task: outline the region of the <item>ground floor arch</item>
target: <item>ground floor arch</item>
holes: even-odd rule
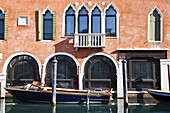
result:
[[[82,85],[83,83],[82,88],[89,89],[93,89],[97,88],[108,89],[113,88],[114,91],[118,90],[117,89],[117,81],[118,65],[115,59],[111,56],[105,53],[95,53],[90,55],[86,58],[85,59],[82,64],[81,70],[82,74],[81,72]]]
[[[44,84],[45,82],[48,86],[52,86],[52,63],[54,59],[55,56],[56,58],[57,62],[58,60],[57,67],[57,87],[62,88],[71,88],[78,89],[79,84],[78,79],[79,73],[78,75],[79,71],[78,70],[79,64],[75,57],[72,55],[68,53],[60,52],[58,53],[56,53],[51,55],[45,60],[44,67],[44,75],[43,73],[44,77]]]

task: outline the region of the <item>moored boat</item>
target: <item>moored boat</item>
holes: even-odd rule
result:
[[[170,102],[170,91],[154,90],[149,89],[148,92],[150,95],[151,95],[156,99],[161,102],[162,101],[166,101]]]
[[[108,103],[110,101],[111,93],[110,91],[94,91],[82,90],[70,89],[60,88],[56,88],[56,102],[59,103],[85,103],[88,96],[90,103]],[[28,88],[29,87],[13,87],[5,88],[8,92],[18,99],[18,100],[28,102],[48,103],[52,103],[52,88],[50,87],[43,86],[43,88],[40,84],[39,86],[32,85]]]

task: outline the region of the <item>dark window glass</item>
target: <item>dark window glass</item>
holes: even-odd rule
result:
[[[4,38],[4,15],[2,11],[0,9],[0,40],[3,40]]]
[[[43,36],[44,40],[52,40],[53,30],[53,23],[52,18],[53,18],[50,12],[51,11],[46,11],[45,15],[42,17],[44,18],[43,21]]]
[[[24,85],[28,83],[32,83],[34,80],[39,81],[40,81],[39,72],[38,64],[37,63],[32,57],[28,56],[18,56],[14,58],[10,61],[10,62],[7,69],[7,83],[9,83],[12,85],[10,86]]]
[[[116,36],[116,11],[112,8],[114,7],[109,7],[109,8],[106,12],[106,36]]]
[[[85,71],[84,86],[85,88],[92,89],[98,88],[107,89],[113,88],[113,90],[116,90],[117,86],[116,81],[116,68],[112,61],[108,58],[103,56],[96,56],[91,58],[87,61],[87,62],[85,66]]]
[[[66,12],[66,28],[65,35],[68,36],[73,36],[75,32],[75,12],[72,8],[71,6]]]
[[[60,56],[56,56],[57,62],[58,60],[57,67],[57,87],[64,88],[73,88],[77,89],[78,87],[78,80],[77,71],[77,67],[75,63],[70,57],[66,56],[58,55]],[[51,58],[47,65],[46,71],[47,69],[46,78],[46,83],[48,86],[52,86],[52,62],[54,58]]]
[[[101,13],[97,7],[96,7],[92,13],[92,33],[101,33]]]
[[[84,6],[79,12],[78,20],[79,28],[78,32],[81,33],[88,33],[88,12],[85,8]]]
[[[159,80],[160,76],[160,70],[159,61],[152,59],[144,59],[146,60],[141,59],[137,60],[139,59],[133,59],[128,61],[129,65],[128,70],[129,70],[128,79],[129,84],[128,89],[131,90],[147,90],[149,88],[155,89],[159,89],[160,79]]]
[[[155,17],[155,41],[160,41],[160,16],[156,10],[153,12],[153,16]]]

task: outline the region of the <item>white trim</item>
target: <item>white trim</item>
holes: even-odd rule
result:
[[[4,11],[1,7],[0,9],[4,15]]]
[[[83,82],[84,70],[86,62],[92,57],[94,56],[98,56],[99,55],[104,56],[108,58],[115,64],[116,70],[116,75],[119,76],[119,71],[118,73],[119,69],[118,64],[116,60],[111,56],[109,54],[98,52],[100,53],[94,53],[85,58],[83,62],[82,61],[81,69],[81,73],[79,79],[80,90],[81,89],[83,89]]]
[[[62,37],[68,37],[68,36],[65,36],[65,15],[66,15],[66,12],[68,10],[69,7],[72,7],[72,8],[75,12],[76,13],[76,10],[73,5],[71,3],[64,9],[64,12],[63,12],[63,27],[62,27]],[[76,16],[75,16],[75,20],[76,20]],[[72,36],[73,38],[74,36]],[[75,22],[76,23],[76,21]],[[76,24],[75,25],[76,25]],[[76,28],[76,27],[75,27]]]
[[[92,16],[93,9],[94,10],[97,6],[100,11],[102,15],[103,11],[100,6],[96,3],[89,12]]]
[[[159,9],[156,5],[148,15],[148,42],[153,42],[158,43],[163,42],[163,15],[160,9]],[[160,28],[160,41],[151,41],[149,40],[150,36],[149,38],[150,32],[150,15],[154,12],[152,11],[156,10],[160,16],[160,25],[161,23]]]
[[[119,9],[111,2],[108,6],[107,4],[107,6],[104,10],[104,20],[106,17],[106,10],[108,10],[111,5],[114,9],[114,11],[115,9],[117,13],[116,14],[116,37],[106,36],[106,38],[119,38],[119,31],[120,33],[119,29],[120,17]],[[105,34],[105,28],[106,26],[104,26],[104,34]],[[104,21],[103,20],[104,24],[105,25],[105,20]]]
[[[42,14],[44,15],[45,14],[48,9],[52,15],[53,13],[49,7],[48,6],[43,10]]]
[[[82,8],[84,6],[87,11],[89,12],[89,10],[87,6],[83,3],[77,10],[76,13],[77,15]]]
[[[12,59],[13,58],[17,56],[23,55],[27,55],[33,57],[31,58],[35,59],[36,63],[37,62],[39,69],[39,75],[41,75],[41,63],[39,59],[34,55],[32,53],[24,52],[21,52],[13,54],[7,58],[3,66],[4,82],[4,88],[6,85],[6,81],[7,69],[8,65]],[[5,96],[5,89],[1,89],[1,90]],[[41,78],[41,77],[40,76],[40,78]]]
[[[76,63],[77,69],[79,65],[80,67],[80,65],[76,58],[71,54],[63,52],[58,52],[53,54],[52,54],[45,59],[43,66],[44,66],[43,69],[42,82],[45,83],[45,82],[46,68],[47,64],[52,57],[60,55],[64,55],[69,57],[73,59],[73,61]],[[78,74],[77,73],[77,75],[78,75]],[[78,80],[78,82],[79,82],[79,81]]]

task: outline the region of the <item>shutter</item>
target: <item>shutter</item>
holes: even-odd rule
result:
[[[56,40],[56,9],[53,14],[53,40]]]
[[[4,26],[4,40],[7,40],[8,38],[8,9],[5,13]]]
[[[149,39],[151,41],[155,41],[155,18],[152,13],[150,16],[150,26]]]
[[[38,10],[38,38],[39,40],[43,40],[43,15],[42,15],[40,10]]]

